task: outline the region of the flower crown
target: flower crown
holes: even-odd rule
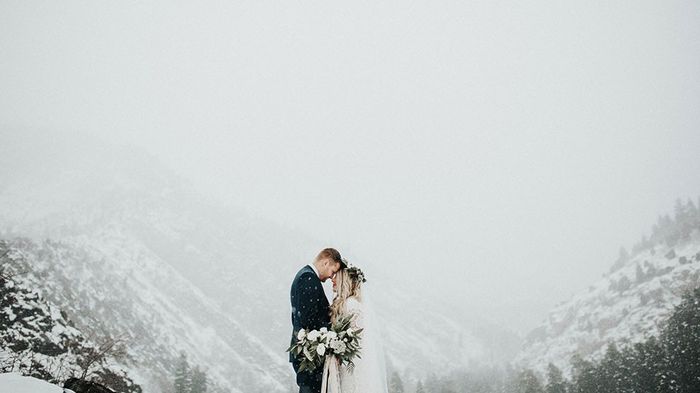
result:
[[[358,266],[352,265],[346,260],[344,260],[345,263],[348,267],[344,269],[349,275],[351,278],[359,282],[364,283],[367,281],[363,272]]]

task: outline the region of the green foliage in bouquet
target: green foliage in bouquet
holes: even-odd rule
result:
[[[297,335],[297,342],[289,347],[286,351],[291,353],[296,357],[301,359],[299,372],[307,371],[311,372],[323,366],[326,356],[335,356],[341,364],[345,364],[349,370],[354,369],[353,359],[360,358],[360,348],[361,334],[364,329],[353,328],[352,325],[353,314],[348,314],[339,317],[330,329],[324,328],[307,332],[302,328]]]
[[[332,329],[337,335],[336,340],[330,340],[329,346],[331,347],[333,354],[341,363],[346,365],[351,372],[354,368],[354,364],[353,360],[356,358],[361,358],[360,354],[361,346],[361,334],[364,329],[360,328],[356,329],[352,327],[353,314],[347,314],[339,317],[333,325]]]

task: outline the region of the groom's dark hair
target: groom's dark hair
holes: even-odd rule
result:
[[[317,261],[321,260],[322,259],[329,258],[336,262],[340,263],[341,264],[341,268],[345,268],[346,267],[344,262],[340,254],[336,249],[332,248],[326,248],[322,250],[321,250],[319,254],[317,255],[316,260]]]

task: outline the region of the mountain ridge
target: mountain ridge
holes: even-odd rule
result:
[[[323,245],[295,231],[286,229],[202,199],[196,189],[147,156],[142,163],[140,153],[130,155],[105,148],[94,150],[80,146],[78,158],[62,160],[60,152],[53,152],[51,165],[41,164],[41,157],[27,155],[13,161],[14,174],[0,173],[0,232],[0,236],[25,248],[36,267],[43,266],[33,249],[60,256],[46,265],[51,277],[45,289],[81,323],[80,313],[87,313],[82,323],[95,319],[109,321],[108,330],[126,329],[151,338],[139,341],[132,347],[136,361],[129,365],[132,376],[146,387],[146,392],[164,390],[171,367],[180,351],[188,352],[191,361],[208,369],[212,382],[220,389],[275,392],[288,391],[293,385],[293,374],[284,352],[289,343],[290,332],[288,292],[292,276]],[[476,330],[480,322],[462,310],[438,306],[422,294],[402,288],[401,284],[386,280],[376,304],[385,333],[387,359],[394,369],[408,375],[427,373],[442,367],[464,367],[479,361],[489,345]],[[114,305],[115,316],[101,311],[87,312],[81,302]],[[86,300],[74,294],[71,285],[50,284],[70,281],[67,272],[80,282]],[[379,268],[373,282],[381,282],[383,274]],[[136,315],[143,322],[125,322]],[[34,162],[29,170],[22,165],[24,161]],[[218,349],[227,355],[211,356]],[[121,282],[127,290],[113,286]],[[155,371],[143,366],[153,363]],[[67,154],[76,154],[73,146]],[[127,305],[117,304],[121,298]]]
[[[700,286],[700,211],[691,200],[684,204],[679,200],[676,204],[674,219],[667,215],[660,217],[651,234],[633,247],[632,255],[622,249],[620,256],[605,275],[586,290],[578,293],[568,300],[554,307],[541,325],[529,333],[515,363],[534,368],[543,373],[549,362],[568,373],[571,369],[570,360],[576,353],[584,358],[598,359],[603,356],[607,344],[632,344],[641,342],[658,333],[675,306],[679,304],[684,294]]]

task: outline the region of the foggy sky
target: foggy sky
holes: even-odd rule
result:
[[[546,309],[592,283],[608,269],[622,244],[628,247],[650,229],[658,214],[671,212],[675,199],[700,196],[700,110],[700,3],[690,1],[560,2],[244,2],[29,2],[1,0],[0,9],[0,132],[13,133],[28,128],[44,131],[47,138],[77,138],[84,132],[117,143],[131,143],[144,148],[199,185],[202,193],[303,232],[340,249],[359,264],[367,263],[391,271],[391,279],[425,283],[450,302],[491,309],[493,318],[525,331],[545,316]]]

